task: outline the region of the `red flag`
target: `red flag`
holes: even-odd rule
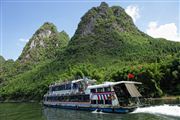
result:
[[[129,79],[131,79],[135,77],[133,74],[129,73],[128,76]]]

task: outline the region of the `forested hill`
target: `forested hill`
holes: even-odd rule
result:
[[[127,61],[131,61],[135,62],[136,61],[141,63],[144,62],[154,62],[161,59],[165,58],[165,56],[169,54],[176,53],[180,50],[180,46],[179,48],[180,43],[170,42],[166,40],[159,39],[155,39],[142,32],[135,26],[131,17],[127,15],[124,9],[118,6],[109,7],[106,3],[102,2],[100,6],[94,7],[87,12],[82,18],[74,35],[69,43],[67,47],[67,56],[71,58],[75,62],[84,61],[88,61],[96,63],[100,63],[107,60],[112,60],[118,62]],[[103,61],[102,60],[103,57]]]
[[[155,39],[140,31],[134,24],[131,17],[127,15],[124,9],[118,6],[109,7],[106,3],[102,2],[100,6],[91,8],[82,18],[74,35],[70,40],[68,36],[64,31],[60,32],[57,31],[56,26],[48,22],[43,24],[35,33],[24,48],[18,60],[9,62],[0,57],[1,66],[0,81],[0,100],[7,100],[11,99],[16,100],[41,100],[43,95],[48,90],[48,85],[56,81],[70,80],[87,76],[98,81],[98,83],[105,81],[110,81],[133,80],[142,82],[143,84],[140,90],[143,95],[147,97],[157,97],[165,95],[180,95],[180,42],[172,42],[161,38]],[[134,77],[129,78],[129,74]]]

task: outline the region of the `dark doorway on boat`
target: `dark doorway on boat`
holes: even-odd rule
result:
[[[119,85],[115,85],[114,88],[115,92],[119,102],[120,106],[128,106],[129,102],[128,98],[130,98],[130,95],[127,89],[126,88],[125,84],[117,84]]]
[[[141,95],[134,84],[119,84],[117,85],[116,85],[113,87],[114,89],[119,102],[119,105],[124,107],[135,106],[137,105],[139,101],[138,98],[139,97],[141,97]]]

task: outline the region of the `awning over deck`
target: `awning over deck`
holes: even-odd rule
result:
[[[128,91],[132,98],[133,97],[141,97],[142,96],[139,92],[134,84],[129,83],[125,83],[125,85]]]

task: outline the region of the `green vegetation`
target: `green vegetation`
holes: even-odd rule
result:
[[[2,65],[5,61],[6,60],[2,57],[4,56],[0,56],[0,63],[2,63]]]
[[[0,81],[0,100],[41,100],[43,95],[47,92],[49,84],[53,83],[56,81],[62,81],[80,78],[86,76],[97,80],[98,84],[107,81],[113,81],[130,80],[143,82],[143,85],[139,88],[144,97],[158,97],[166,95],[180,95],[180,43],[168,41],[164,39],[155,39],[138,30],[131,19],[122,8],[117,6],[109,7],[106,3],[102,3],[99,7],[94,7],[85,14],[79,24],[74,36],[70,40],[67,34],[63,31],[59,33],[56,28],[52,23],[46,23],[38,29],[26,45],[21,55],[17,61],[5,61],[2,56],[0,59],[1,64]],[[132,74],[134,77],[130,79],[127,75]]]
[[[12,60],[11,59],[6,61],[1,55],[0,58],[0,85],[3,83],[8,80],[8,78],[12,76],[12,74],[9,74],[14,70],[13,66],[15,62]]]
[[[33,62],[33,64],[38,63],[47,59],[52,59],[56,58],[57,54],[56,56],[57,51],[61,51],[63,48],[67,46],[69,40],[69,36],[63,31],[59,33],[57,30],[56,26],[51,23],[47,22],[39,28],[32,37],[29,41],[24,48],[22,53],[18,59],[19,62],[23,63],[30,64]]]

